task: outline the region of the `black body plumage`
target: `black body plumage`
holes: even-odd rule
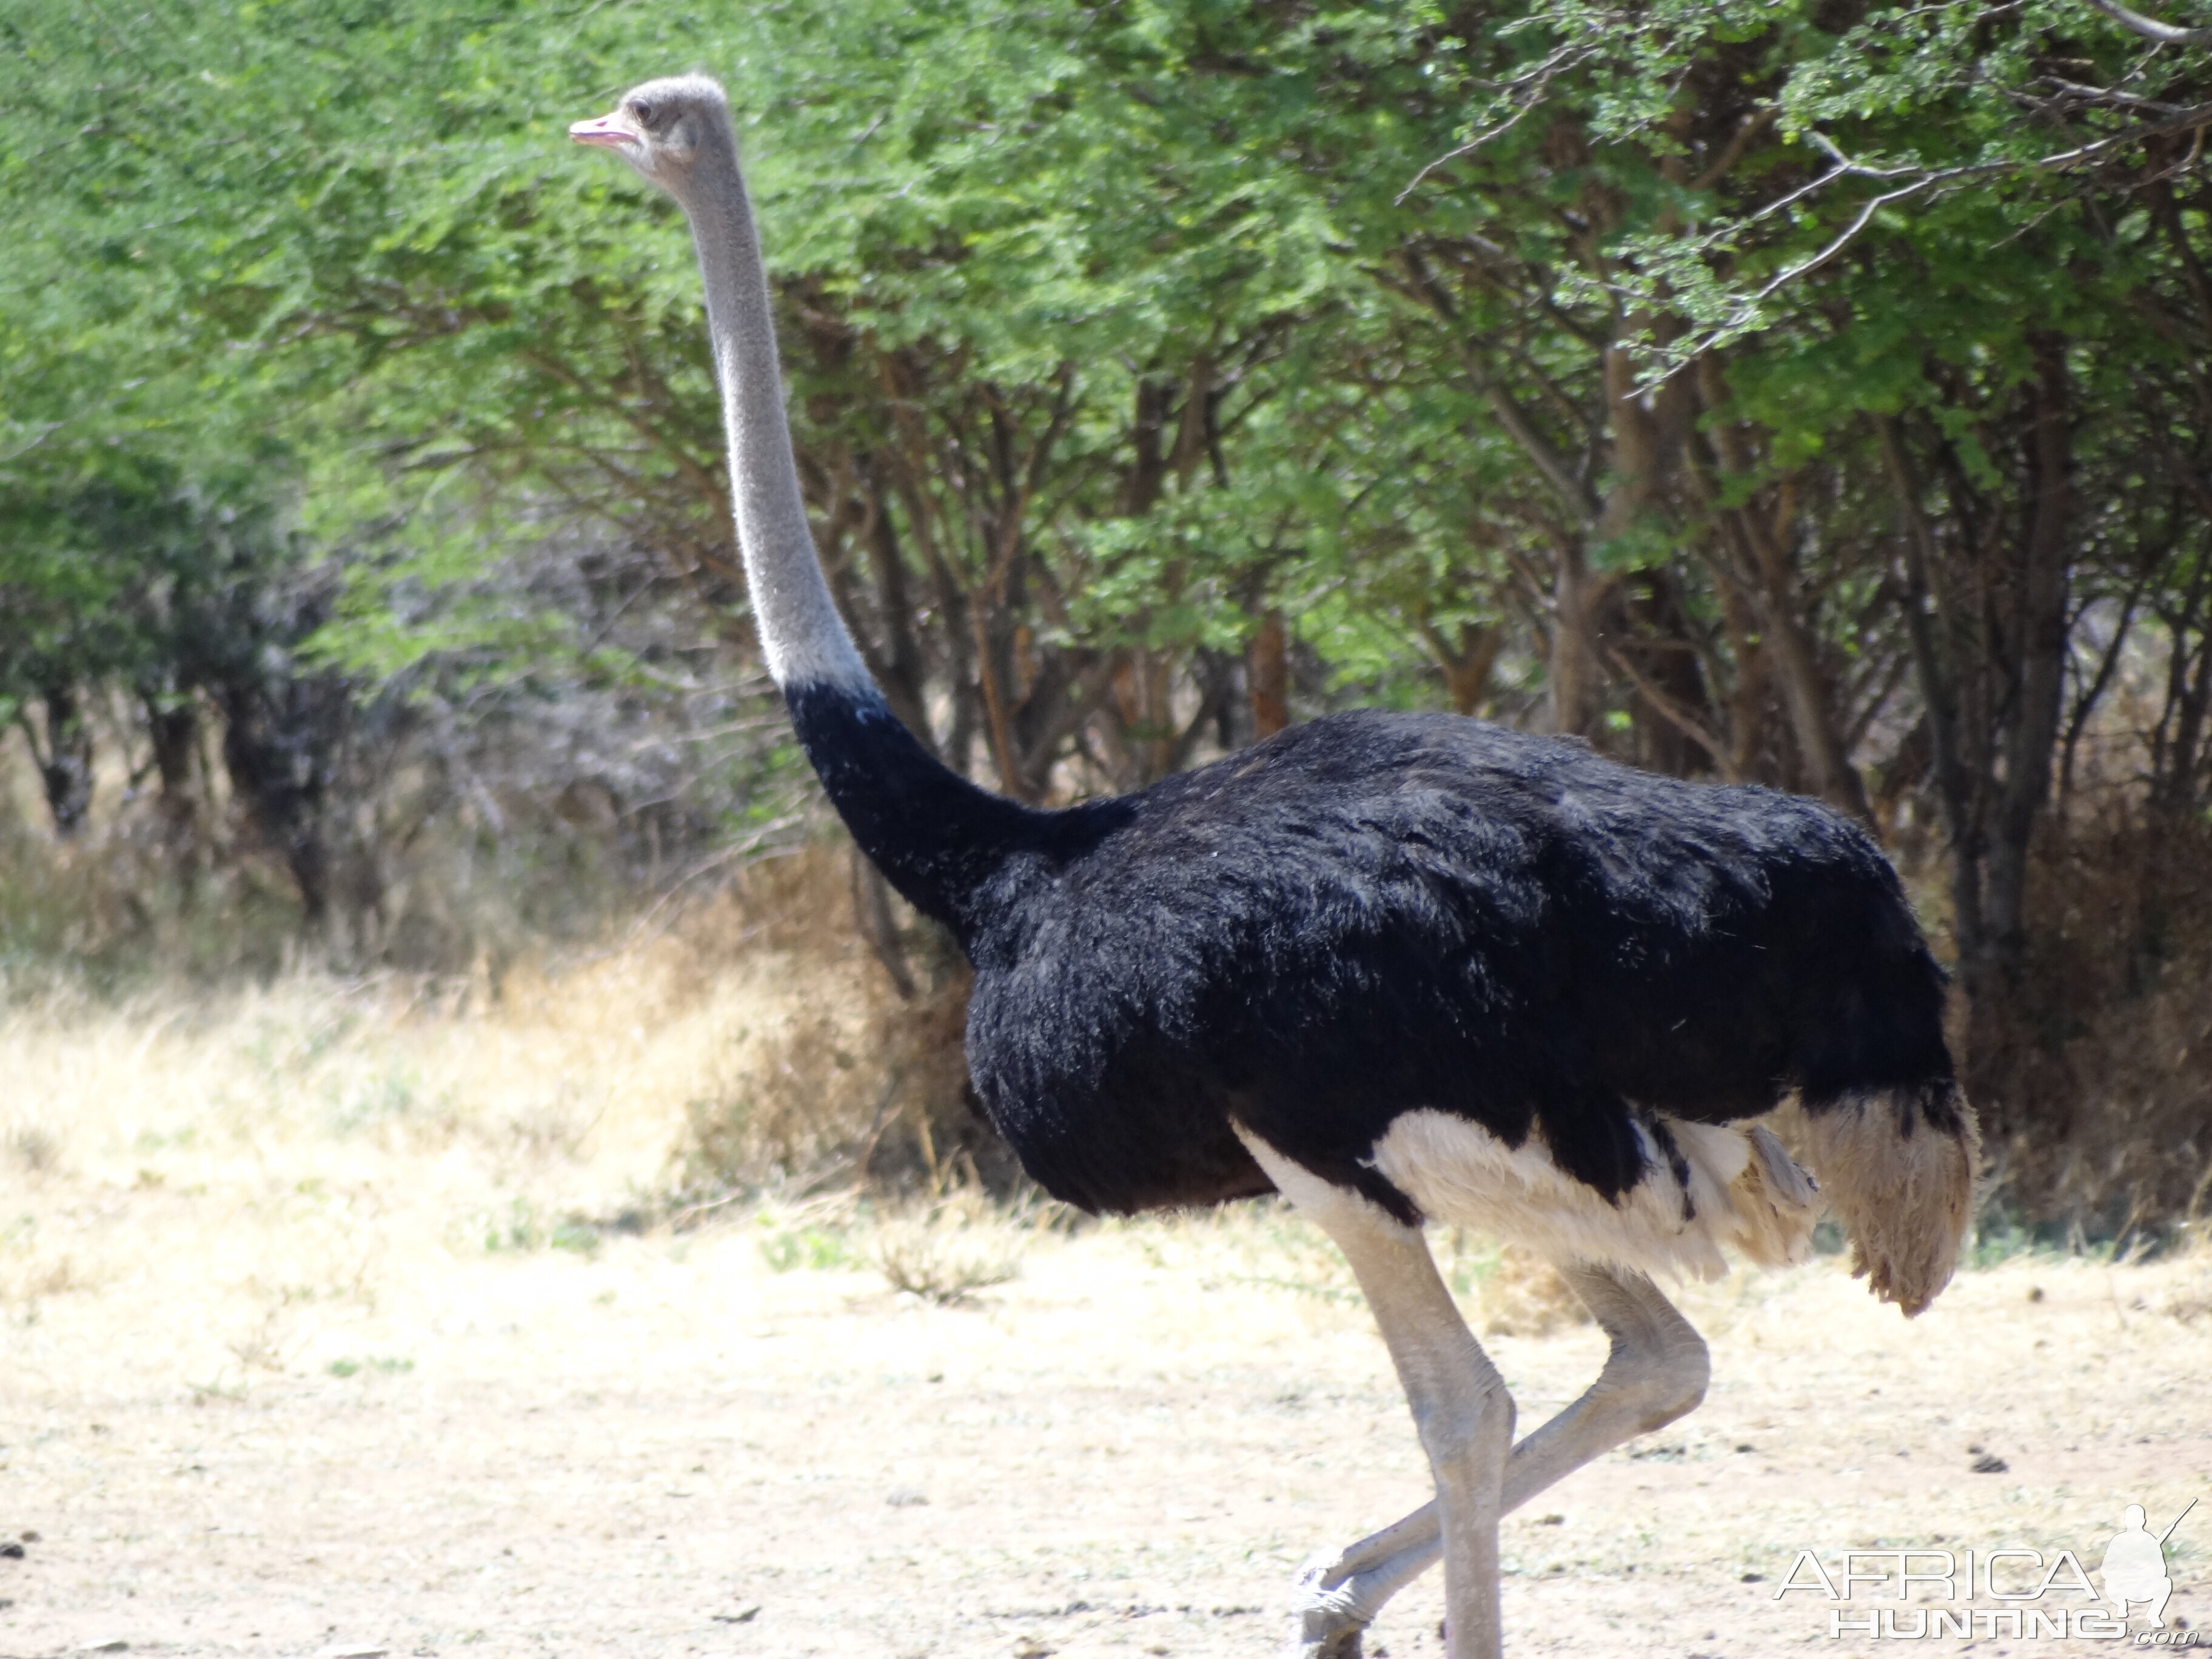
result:
[[[1231,1127],[1232,1118],[1310,1170],[1414,1220],[1414,1206],[1367,1161],[1395,1117],[1421,1107],[1468,1117],[1516,1147],[1534,1131],[1560,1168],[1611,1198],[1642,1177],[1645,1158],[1631,1119],[1638,1108],[1714,1124],[1762,1114],[1794,1090],[1814,1113],[1846,1098],[1888,1091],[1909,1137],[1916,1116],[1956,1133],[1959,1109],[1942,1027],[1942,981],[1888,862],[1861,829],[1821,804],[1759,788],[1694,785],[1621,768],[1582,748],[1449,715],[1364,712],[1325,717],[1138,793],[1053,812],[1032,810],[978,789],[932,759],[872,692],[813,684],[788,690],[793,725],[842,817],[897,890],[953,930],[975,968],[967,1056],[982,1107],[1033,1177],[1054,1196],[1094,1212],[1204,1204],[1270,1189]]]

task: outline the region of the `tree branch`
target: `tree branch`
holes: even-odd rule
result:
[[[1510,130],[1540,106],[1549,82],[1559,74],[1595,54],[1595,48],[1581,40],[1556,49],[1531,70],[1497,89],[1506,93],[1515,105],[1513,113],[1424,166],[1394,199],[1393,206],[1400,206],[1433,173],[1455,161],[1467,157]]]
[[[1779,115],[1779,106],[1768,105],[1746,116],[1730,137],[1718,157],[1690,184],[1692,190],[1702,192],[1714,188],[1734,169],[1755,140],[1771,126]]]
[[[1519,445],[1571,509],[1577,513],[1584,527],[1595,522],[1601,508],[1597,497],[1555,447],[1536,429],[1533,421],[1513,397],[1483,372],[1478,358],[1463,340],[1455,340],[1464,370],[1470,382],[1491,405],[1502,427]],[[1408,248],[1402,253],[1410,275],[1422,298],[1456,330],[1460,319],[1456,306],[1437,282],[1417,250]]]
[[[1628,679],[1653,711],[1706,752],[1717,767],[1733,777],[1729,759],[1721,742],[1673,698],[1643,675],[1620,651],[1607,644],[1602,653],[1616,671]]]
[[[2195,46],[2212,44],[2212,27],[2185,28],[2166,24],[2133,11],[2112,0],[2087,0],[2091,5],[2138,36],[2161,45]]]

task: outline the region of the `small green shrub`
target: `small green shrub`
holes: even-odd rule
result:
[[[843,1231],[811,1224],[794,1228],[775,1228],[770,1217],[762,1216],[762,1225],[775,1229],[765,1233],[758,1243],[763,1259],[772,1270],[780,1273],[802,1268],[825,1270],[850,1267],[854,1260],[849,1237]]]
[[[412,1358],[393,1356],[374,1356],[359,1359],[343,1357],[332,1360],[326,1368],[328,1374],[337,1378],[349,1378],[366,1370],[387,1375],[409,1373],[416,1367]]]

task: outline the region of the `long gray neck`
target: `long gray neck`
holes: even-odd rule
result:
[[[726,428],[735,523],[755,617],[768,667],[779,686],[833,684],[860,690],[872,684],[823,580],[808,524],[787,420],[767,276],[732,133],[725,126],[707,142],[714,152],[700,155],[684,199],[703,278],[708,324]]]

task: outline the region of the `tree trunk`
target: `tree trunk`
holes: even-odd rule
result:
[[[44,792],[58,836],[64,841],[74,840],[82,832],[90,811],[94,787],[94,750],[92,734],[73,686],[58,683],[42,689],[46,732],[44,745],[32,739]],[[26,721],[23,730],[31,738],[31,728]]]
[[[913,1001],[917,990],[898,930],[887,882],[873,863],[856,843],[851,848],[849,873],[856,927],[885,971],[902,1001]]]
[[[1424,617],[1419,621],[1420,632],[1441,668],[1455,712],[1463,716],[1474,716],[1488,698],[1494,666],[1504,642],[1504,631],[1499,627],[1462,623],[1457,626],[1455,645]]]
[[[217,694],[225,718],[222,757],[233,787],[266,842],[283,857],[300,895],[306,921],[319,929],[328,921],[331,893],[331,867],[321,822],[321,808],[330,780],[329,754],[345,717],[346,699],[341,686],[278,678],[268,683],[233,683]]]
[[[1600,608],[1609,592],[1610,580],[1591,573],[1582,543],[1575,538],[1562,547],[1554,580],[1552,636],[1547,665],[1547,726],[1557,735],[1589,737],[1596,725],[1601,710],[1606,678],[1601,656]]]
[[[1883,417],[1877,425],[1884,460],[1900,511],[1906,596],[1905,612],[1948,842],[1954,937],[1970,1005],[1984,992],[1978,978],[1985,959],[1985,928],[1982,911],[1983,840],[1973,781],[1965,757],[1954,666],[1942,648],[1933,604],[1931,572],[1938,556],[1933,532],[1923,513],[1918,482],[1893,417]]]
[[[192,782],[199,732],[198,708],[189,697],[165,696],[150,691],[141,694],[159,787],[157,810],[162,852],[189,894],[198,851],[199,804]]]
[[[2072,510],[2069,392],[2063,339],[2045,334],[2035,340],[2038,372],[2030,391],[2032,429],[2028,447],[2031,495],[2024,531],[2019,593],[2013,631],[2019,642],[2019,707],[2004,743],[2004,777],[1997,799],[1990,854],[1985,913],[1992,964],[2008,988],[2016,982],[2027,951],[2026,889],[2030,842],[2048,793],[2053,752],[2060,722],[2069,625],[2069,538]]]
[[[878,481],[874,458],[863,454],[855,467],[868,490],[871,503],[868,549],[883,629],[881,684],[889,707],[929,753],[936,754],[937,747],[929,725],[924,697],[924,665],[896,526],[892,514],[890,494]]]
[[[2193,815],[2200,791],[2198,775],[2208,716],[2212,714],[2212,618],[2206,616],[2207,599],[2212,597],[2212,563],[2202,563],[2180,605],[2160,606],[2160,614],[2168,635],[2166,697],[2151,736],[2151,775],[2147,805],[2152,815],[2177,823]]]
[[[2031,848],[2045,805],[2062,721],[2069,618],[2069,548],[2075,505],[2071,476],[2070,389],[2062,338],[2045,333],[2033,337],[2038,373],[2024,389],[2019,528],[2008,543],[1974,507],[1970,489],[1955,476],[1950,484],[1957,557],[1970,568],[1937,593],[1942,542],[1923,513],[1920,489],[1896,422],[1884,419],[1875,428],[1902,517],[1906,623],[1949,847],[1954,941],[1966,1012],[1964,1073],[2001,1130],[2007,1113],[2003,1085],[2018,1071],[2012,1051],[2028,951],[2027,894]],[[1978,591],[1986,596],[1977,611],[1957,595]]]
[[[1764,659],[1760,666],[1777,681],[1789,730],[1814,793],[1864,823],[1873,822],[1863,782],[1852,763],[1814,631],[1808,625],[1796,566],[1790,551],[1796,517],[1795,480],[1785,477],[1778,487],[1759,489],[1748,501],[1717,511],[1720,526],[1738,550],[1736,568],[1716,568],[1716,580],[1723,589],[1739,586],[1747,589],[1759,617],[1755,632]],[[1730,397],[1723,363],[1709,353],[1698,363],[1697,385],[1709,422],[1708,439],[1723,472],[1740,483],[1759,472],[1759,462],[1735,422],[1723,417]]]
[[[1684,598],[1672,572],[1662,567],[1641,572],[1627,584],[1623,607],[1630,625],[1616,659],[1636,688],[1628,707],[1636,738],[1635,763],[1644,768],[1677,777],[1725,768],[1726,749],[1714,734],[1711,703],[1705,677],[1696,653],[1679,647],[1692,635]]]
[[[1290,721],[1288,702],[1288,653],[1285,623],[1281,609],[1270,607],[1262,615],[1259,627],[1250,644],[1248,667],[1252,730],[1255,742],[1285,729]]]
[[[1796,590],[1796,573],[1778,535],[1759,522],[1757,512],[1747,509],[1740,514],[1760,571],[1766,631],[1792,731],[1814,790],[1824,800],[1867,823],[1873,821],[1863,781],[1848,757],[1813,636],[1805,625]]]

